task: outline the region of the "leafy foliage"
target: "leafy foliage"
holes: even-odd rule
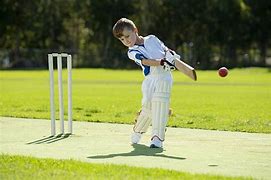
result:
[[[75,0],[39,0],[33,1],[2,0],[0,7],[0,55],[5,57],[0,60],[1,67],[3,64],[3,59],[8,58],[10,62],[7,67],[46,67],[46,53],[54,51],[66,51],[73,54],[77,67],[92,67],[131,68],[136,67],[127,60],[126,50],[121,43],[112,36],[112,27],[117,20],[122,17],[128,17],[135,21],[142,35],[155,34],[171,48],[176,50],[194,66],[203,69],[215,68],[221,65],[227,65],[231,67],[258,65],[265,66],[270,44],[270,35],[271,23],[267,20],[271,18],[271,1],[265,0],[180,0],[134,0],[130,1],[120,0],[104,0],[100,1],[90,0],[81,1]],[[4,54],[5,49],[9,52]]]

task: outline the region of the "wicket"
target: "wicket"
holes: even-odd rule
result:
[[[50,99],[51,119],[51,136],[52,136],[56,135],[55,120],[55,111],[54,90],[54,67],[53,62],[55,56],[57,59],[58,79],[58,81],[59,109],[60,131],[62,135],[65,133],[64,128],[64,115],[63,98],[63,94],[62,73],[62,62],[63,58],[66,58],[67,60],[68,81],[68,134],[72,134],[72,70],[72,56],[68,54],[64,53],[50,53],[52,54],[48,54],[48,62],[50,78]]]

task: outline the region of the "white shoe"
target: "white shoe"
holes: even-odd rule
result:
[[[162,144],[163,144],[161,140],[159,138],[155,136],[155,138],[154,136],[151,142],[150,148],[162,148]]]
[[[133,132],[131,136],[131,142],[132,144],[136,144],[139,143],[140,140],[142,135],[141,133]]]

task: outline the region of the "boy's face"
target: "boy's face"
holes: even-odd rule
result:
[[[122,35],[119,39],[125,46],[130,47],[134,46],[136,42],[137,32],[135,28],[135,30],[127,29],[129,28],[124,28],[123,33],[122,31],[123,37]]]

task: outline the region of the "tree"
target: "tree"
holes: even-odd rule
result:
[[[256,42],[257,43],[260,50],[260,64],[263,66],[267,65],[266,64],[266,60],[267,48],[269,41],[270,43],[271,35],[271,31],[270,33],[271,25],[271,20],[270,22],[271,15],[271,1],[267,0],[259,0],[261,1],[254,0],[245,0],[246,4],[250,7],[251,13],[252,15],[250,21],[250,34],[253,38],[254,42]]]

